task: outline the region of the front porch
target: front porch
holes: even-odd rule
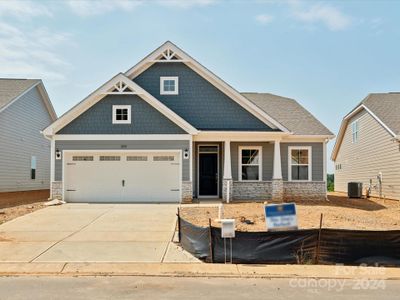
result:
[[[326,145],[322,140],[310,139],[306,141],[296,141],[273,136],[258,138],[253,132],[223,140],[207,136],[207,140],[197,139],[192,141],[191,158],[191,167],[192,181],[183,183],[183,202],[191,202],[193,198],[198,201],[219,199],[226,202],[233,201],[275,201],[273,202],[303,200],[326,200],[325,161]]]

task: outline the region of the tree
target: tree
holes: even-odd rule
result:
[[[334,174],[327,174],[327,189],[329,192],[333,192],[334,190]]]

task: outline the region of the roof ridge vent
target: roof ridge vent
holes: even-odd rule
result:
[[[400,91],[396,91],[398,92],[388,92],[388,94],[400,94]]]

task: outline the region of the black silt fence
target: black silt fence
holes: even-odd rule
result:
[[[180,219],[180,242],[183,248],[194,256],[198,258],[203,260],[210,259],[210,250],[209,227],[200,227],[192,224],[188,222],[181,218]]]
[[[322,264],[335,264],[339,263],[357,265],[364,263],[370,265],[376,264],[383,265],[395,265],[400,266],[400,230],[382,231],[345,230],[339,229],[322,229],[321,235],[319,261]]]
[[[232,240],[232,263],[266,263],[271,264],[288,263],[295,264],[313,260],[317,241],[317,236],[318,232],[315,230],[299,230],[295,231],[275,232],[242,232],[236,231],[235,236]],[[212,244],[214,256],[213,258],[214,262],[221,263],[225,262],[224,240],[221,236],[221,229],[212,227]],[[226,240],[227,255],[229,261],[230,258],[230,241]]]
[[[321,264],[334,264],[357,265],[362,264],[388,266],[400,266],[400,230],[390,231],[370,231],[331,229],[322,229],[320,239],[318,239],[319,228],[308,230],[299,230],[272,232],[244,232],[236,231],[235,236],[232,240],[232,262],[247,264],[311,264],[317,262]],[[199,227],[180,218],[180,234],[182,247],[196,257],[203,260],[216,263],[221,263],[225,262],[224,240],[221,236],[221,229],[214,227]],[[230,261],[230,240],[226,241],[227,260]]]

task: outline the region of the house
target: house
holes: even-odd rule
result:
[[[333,134],[294,100],[269,94],[249,93],[240,93],[195,60],[171,42],[166,42],[125,73],[120,73],[109,80],[44,130],[44,135],[51,140],[51,168],[52,196],[71,202],[149,202],[190,201],[194,198],[221,198],[225,200],[284,199],[326,199],[326,144]]]
[[[50,190],[50,161],[49,156],[50,142],[39,132],[51,124],[57,117],[41,80],[33,79],[0,79],[0,193],[6,192],[27,191]]]
[[[362,182],[365,194],[365,188],[371,188],[372,195],[395,199],[400,199],[400,93],[374,93],[368,95],[365,99],[343,118],[337,140],[332,153],[331,158],[335,163],[335,191],[347,192],[347,182]]]

